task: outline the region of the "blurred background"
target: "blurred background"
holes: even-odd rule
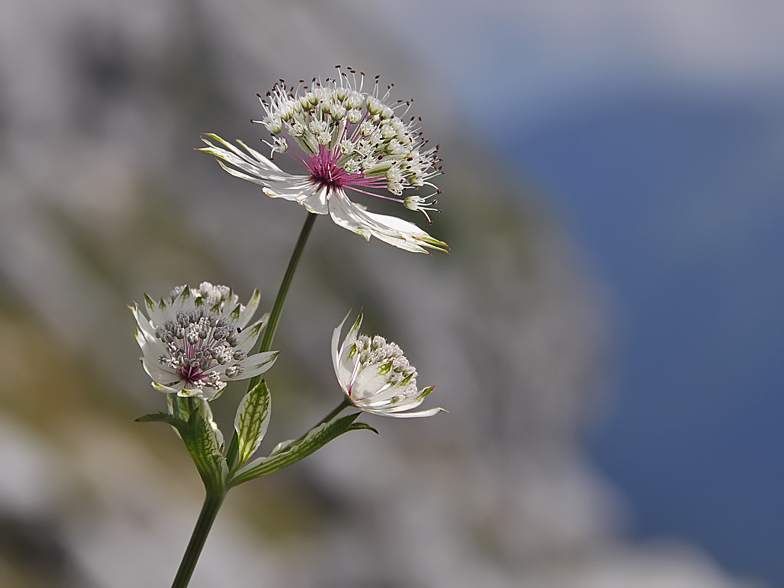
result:
[[[202,485],[172,430],[132,419],[165,406],[139,365],[128,302],[206,280],[232,285],[244,300],[257,285],[269,309],[305,213],[299,206],[263,197],[257,187],[226,175],[210,157],[195,151],[202,131],[254,144],[266,134],[248,120],[262,116],[256,98],[277,80],[332,76],[335,64],[349,65],[396,84],[393,98],[410,98],[444,161],[442,209],[429,231],[452,245],[451,255],[415,255],[362,239],[319,218],[294,283],[274,346],[284,351],[269,378],[274,416],[262,451],[299,434],[341,400],[328,355],[331,332],[350,308],[364,308],[367,328],[399,343],[419,370],[420,385],[438,385],[427,406],[445,406],[451,413],[422,421],[369,420],[382,435],[348,434],[300,464],[231,492],[190,585],[312,588],[737,587],[784,586],[784,466],[782,428],[784,241],[784,3],[722,0],[413,2],[193,0],[2,0],[0,10],[0,577],[3,588],[169,586],[200,508]],[[244,388],[238,385],[212,404],[225,431]]]

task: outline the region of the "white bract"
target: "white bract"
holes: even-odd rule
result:
[[[145,370],[152,379],[152,386],[160,391],[184,397],[195,396],[209,401],[217,397],[225,387],[227,381],[249,378],[267,371],[276,359],[277,351],[248,355],[254,346],[263,327],[266,317],[247,327],[260,302],[259,289],[255,290],[247,306],[240,304],[238,297],[227,286],[216,286],[204,281],[196,290],[185,285],[175,288],[169,298],[155,302],[145,294],[144,303],[147,317],[139,311],[138,304],[131,308],[137,323],[136,339],[143,352],[142,362]]]
[[[388,342],[381,336],[370,337],[358,334],[362,319],[361,313],[339,346],[339,337],[346,319],[334,330],[332,341],[333,363],[336,375],[344,394],[353,406],[363,411],[378,415],[402,418],[431,416],[445,409],[437,408],[414,412],[405,412],[420,405],[434,387],[429,387],[419,390],[416,382],[417,370],[410,364],[400,348],[394,343]]]
[[[202,139],[209,147],[200,149],[216,156],[221,166],[232,175],[260,185],[267,196],[295,201],[314,214],[330,214],[335,223],[366,238],[374,237],[408,251],[427,252],[425,248],[448,251],[447,244],[432,237],[414,224],[397,217],[372,213],[348,199],[347,190],[398,202],[410,210],[421,211],[430,220],[427,211],[434,211],[435,197],[440,191],[430,180],[439,173],[438,146],[427,149],[414,117],[405,123],[396,112],[406,113],[412,101],[399,101],[390,106],[386,104],[391,87],[379,98],[378,76],[371,93],[363,93],[364,75],[349,69],[350,76],[341,70],[337,80],[313,81],[310,88],[301,85],[293,90],[280,81],[267,95],[267,100],[259,98],[267,115],[260,121],[272,135],[271,153],[289,153],[308,173],[303,175],[291,174],[282,170],[269,159],[237,140],[243,151],[212,133]],[[426,195],[408,195],[408,191],[421,189],[431,192]]]

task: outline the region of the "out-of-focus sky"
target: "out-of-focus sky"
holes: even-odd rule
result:
[[[357,3],[357,8],[384,19],[420,54],[433,78],[453,95],[466,122],[515,169],[531,178],[573,231],[610,291],[617,328],[618,374],[613,398],[591,441],[594,458],[628,499],[631,529],[643,538],[669,537],[695,541],[732,571],[784,584],[784,564],[779,554],[784,541],[784,452],[783,431],[784,334],[784,59],[784,5],[780,2],[673,0],[636,2],[563,0],[550,2],[401,2],[394,6]]]
[[[492,132],[494,128],[542,123],[590,107],[614,102],[633,91],[662,95],[691,93],[720,100],[771,91],[784,92],[784,55],[781,31],[784,24],[784,5],[774,0],[747,2],[731,0],[667,0],[643,2],[558,0],[548,2],[493,0],[482,3],[402,0],[393,7],[380,3],[354,3],[356,8],[393,26],[396,37],[413,47],[427,70],[453,92],[469,120]]]

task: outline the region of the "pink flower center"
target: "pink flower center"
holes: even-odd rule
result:
[[[320,186],[324,186],[334,189],[353,188],[365,193],[361,188],[378,188],[382,189],[386,187],[386,178],[382,176],[370,178],[365,177],[363,173],[357,173],[351,174],[337,164],[340,158],[339,149],[331,150],[325,146],[319,146],[319,153],[314,156],[307,156],[303,163],[311,175],[311,179]]]
[[[196,384],[202,382],[206,382],[209,378],[198,365],[194,366],[189,364],[179,368],[177,371],[179,376],[185,381],[192,384]]]

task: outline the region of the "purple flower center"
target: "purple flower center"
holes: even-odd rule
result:
[[[188,364],[181,367],[177,370],[179,376],[185,381],[192,384],[196,384],[200,382],[206,382],[209,378],[201,369],[199,365],[192,365]]]
[[[361,188],[385,188],[387,179],[383,176],[368,178],[362,173],[351,174],[337,164],[340,158],[339,149],[331,150],[322,144],[317,155],[308,157],[302,162],[311,175],[311,180],[321,186],[337,190],[347,187],[356,189],[360,188],[358,191],[366,193]]]

